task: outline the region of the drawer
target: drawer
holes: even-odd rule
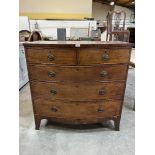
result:
[[[74,118],[81,118],[85,119],[88,117],[110,117],[114,116],[119,115],[121,105],[121,101],[119,100],[104,101],[92,102],[57,102],[59,101],[53,102],[48,100],[36,99],[34,102],[35,112],[40,115],[54,117],[60,117],[69,118],[67,117]]]
[[[130,54],[130,50],[128,49],[108,49],[92,48],[84,48],[79,51],[79,64],[83,65],[96,64],[107,64],[124,63],[128,63],[129,61]]]
[[[31,48],[29,49],[30,48],[26,49],[27,62],[29,63],[44,64],[60,64],[75,65],[76,63],[76,52],[72,49],[53,49],[37,48],[39,49],[34,48],[34,49]]]
[[[92,81],[102,81],[121,80],[125,80],[126,76],[126,72],[128,68],[129,67],[125,64],[123,65],[111,65],[93,66],[60,66],[42,65],[33,65],[29,66],[29,74],[30,80],[43,81],[51,81],[64,82],[62,81],[69,82],[73,82]]]
[[[58,99],[62,100],[83,101],[88,100],[107,99],[121,99],[123,95],[124,86],[124,82],[106,82],[98,83],[100,82],[82,83],[55,83],[37,82],[31,82],[32,94],[33,98],[40,98],[52,100],[56,100]]]

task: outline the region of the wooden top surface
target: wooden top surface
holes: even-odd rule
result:
[[[109,42],[103,41],[36,41],[32,42],[26,42],[22,44],[26,47],[39,46],[56,46],[61,47],[59,46],[63,47],[61,46],[76,47],[84,47],[91,46],[104,47],[108,46],[109,47],[115,46],[116,47],[132,47],[132,43],[117,41],[107,41]]]

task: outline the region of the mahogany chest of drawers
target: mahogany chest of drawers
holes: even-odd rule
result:
[[[117,42],[83,41],[79,42],[71,41],[39,41],[33,42],[24,43],[29,77],[35,122],[35,128],[39,130],[41,119],[50,119],[61,123],[72,124],[78,124],[101,123],[107,120],[114,120],[115,130],[119,130],[119,126],[120,122],[126,82],[131,49],[131,44],[124,42]]]

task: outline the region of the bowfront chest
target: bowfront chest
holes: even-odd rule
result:
[[[101,123],[107,120],[114,120],[115,130],[119,130],[119,126],[120,122],[127,77],[129,61],[130,60],[131,44],[123,42],[94,42],[88,41],[76,42],[72,41],[68,42],[63,41],[59,42],[53,41],[39,41],[35,42],[29,42],[24,44],[26,56],[30,85],[33,107],[35,122],[35,128],[39,130],[41,119],[48,119],[65,124],[80,124]]]

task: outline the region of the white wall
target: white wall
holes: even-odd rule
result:
[[[27,16],[23,16],[19,18],[19,31],[22,30],[30,30],[29,24],[29,20]]]
[[[31,31],[35,30],[35,23],[37,22],[39,29],[41,32],[43,36],[50,37],[53,39],[57,39],[57,28],[66,28],[66,37],[71,38],[73,34],[77,34],[77,33],[82,37],[83,34],[83,37],[87,35],[85,34],[88,34],[88,31],[89,27],[94,30],[96,30],[96,21],[83,20],[75,21],[69,20],[71,21],[63,20],[30,20],[30,29]],[[25,21],[22,20],[23,18],[24,17],[20,17],[20,24],[18,25],[25,25]],[[23,26],[19,28],[22,29]],[[81,33],[80,31],[81,29]]]
[[[96,19],[94,20],[106,20],[106,17],[109,10],[110,12],[110,6],[105,4],[102,4],[97,2],[93,2],[92,5],[92,17]]]
[[[107,24],[107,20],[106,17],[108,13],[110,10],[110,6],[108,5],[96,2],[93,2],[92,5],[92,17],[96,20],[100,20],[104,22],[106,24]],[[101,34],[101,39],[102,41],[106,41],[106,34],[107,32],[106,31]]]

